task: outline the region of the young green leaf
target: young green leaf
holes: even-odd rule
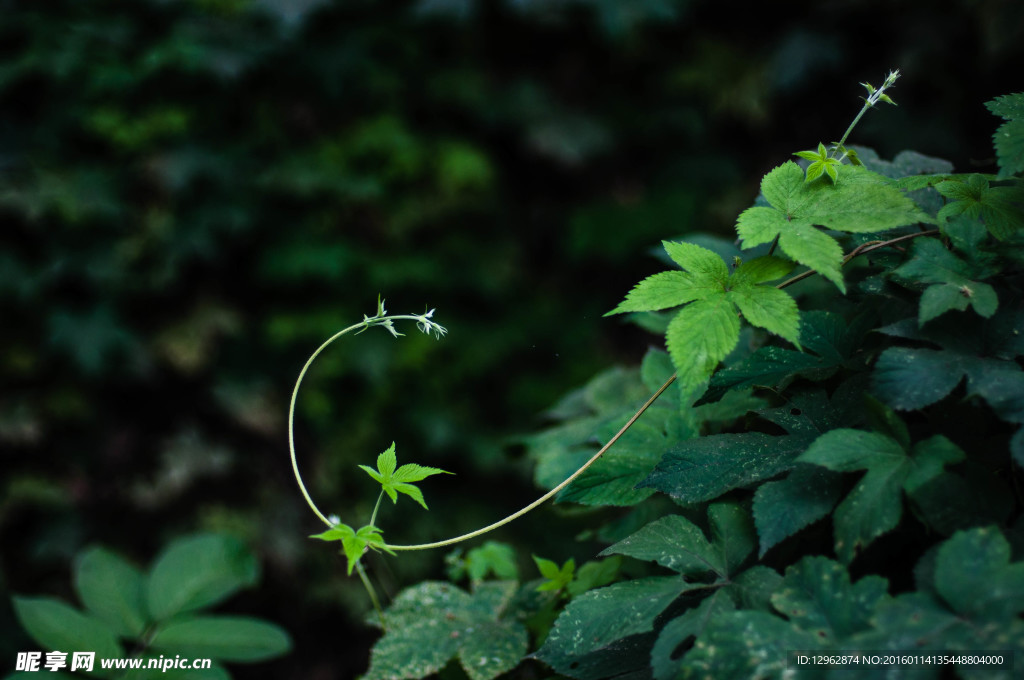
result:
[[[549,591],[560,591],[567,587],[569,583],[573,580],[575,569],[575,561],[571,558],[564,563],[561,568],[553,561],[538,557],[534,554],[533,559],[541,575],[547,580],[535,589],[540,592]]]
[[[370,525],[363,526],[357,531],[344,524],[338,524],[322,533],[309,536],[324,541],[332,541],[337,540],[342,542],[342,549],[347,559],[347,572],[350,576],[356,564],[367,549],[383,550],[391,554],[395,553],[386,546],[382,536],[382,531],[377,527]]]
[[[819,143],[817,151],[806,151],[796,152],[794,155],[812,162],[807,168],[805,182],[810,183],[820,177],[823,173],[827,174],[833,185],[837,181],[838,173],[837,169],[841,164],[837,158],[830,157],[826,148],[823,143]]]
[[[358,465],[362,469],[381,485],[383,490],[393,502],[397,504],[397,497],[398,493],[406,494],[421,505],[424,509],[428,509],[421,491],[411,482],[417,482],[435,474],[454,474],[437,468],[422,466],[415,464],[406,464],[396,469],[397,461],[394,441],[390,447],[379,455],[377,461],[377,471],[365,465]]]
[[[664,241],[663,245],[672,260],[687,270],[682,272],[666,272],[644,279],[611,314],[632,311],[648,311],[686,304],[670,321],[666,333],[666,345],[684,390],[698,386],[710,377],[720,361],[732,351],[739,339],[740,313],[752,324],[798,344],[799,311],[795,302],[787,293],[763,282],[779,279],[792,269],[793,263],[767,255],[739,265],[731,275],[720,255],[695,244]]]
[[[835,240],[815,227],[855,233],[873,233],[932,219],[920,211],[913,202],[879,176],[859,167],[843,165],[838,167],[835,184],[823,183],[807,183],[803,172],[796,163],[788,162],[768,173],[762,181],[761,191],[771,206],[756,206],[748,209],[739,216],[737,229],[746,249],[778,238],[779,249],[792,259],[817,271],[845,291],[841,273],[842,249]]]

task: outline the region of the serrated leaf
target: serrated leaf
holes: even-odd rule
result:
[[[99,547],[93,547],[76,556],[73,582],[80,601],[89,612],[104,622],[118,635],[136,637],[142,634],[148,621],[145,602],[144,578],[141,570],[110,551]]]
[[[1024,171],[1024,118],[1005,122],[993,133],[993,143],[1000,168],[999,178],[1009,178]]]
[[[888,582],[880,576],[866,576],[853,585],[847,570],[839,564],[823,557],[808,556],[786,570],[784,581],[771,598],[775,608],[789,619],[792,625],[815,636],[821,644],[829,646],[836,645],[855,634],[870,628],[871,618],[875,610],[887,597]]]
[[[788,162],[768,173],[762,181],[762,193],[770,204],[770,208],[759,206],[744,211],[739,217],[737,230],[747,248],[779,238],[779,248],[789,257],[816,270],[844,290],[839,269],[843,255],[839,244],[829,236],[817,230],[816,226],[856,233],[873,233],[932,219],[917,208],[912,201],[876,175],[860,167],[823,165],[821,170],[835,175],[834,184],[805,182],[803,173],[795,163]]]
[[[800,319],[799,310],[794,299],[784,291],[772,286],[759,285],[757,286],[737,286],[727,293],[728,298],[733,302],[751,325],[763,328],[791,342],[799,348],[799,327]]]
[[[590,591],[571,601],[560,615],[544,644],[534,656],[564,675],[578,678],[577,665],[590,654],[614,645],[617,641],[653,630],[655,620],[680,594],[697,586],[689,585],[679,576],[638,578]]]
[[[616,308],[605,314],[605,316],[626,312],[653,311],[678,306],[705,296],[711,290],[707,285],[697,281],[693,275],[688,272],[676,271],[666,271],[649,276],[636,285]]]
[[[787,652],[791,650],[815,650],[820,646],[813,635],[797,629],[778,617],[764,612],[743,610],[722,613],[714,618],[697,638],[693,647],[682,659],[680,671],[683,677],[713,678],[717,680],[748,680],[752,678],[769,678],[784,677],[788,664]]]
[[[549,591],[560,591],[565,588],[573,579],[575,570],[575,561],[571,558],[560,567],[553,561],[538,557],[534,555],[533,559],[545,581],[535,589],[540,592]]]
[[[757,284],[776,280],[789,274],[794,268],[794,263],[788,260],[772,256],[762,256],[741,263],[731,275],[731,281],[735,284]]]
[[[932,284],[922,294],[919,310],[919,324],[923,324],[950,310],[964,311],[971,304],[979,315],[987,318],[994,314],[998,305],[998,300],[991,286],[970,279],[986,273],[969,265],[944,247],[937,239],[919,239],[913,246],[908,260],[898,268],[892,271],[892,276],[912,282]]]
[[[450,584],[427,581],[401,591],[385,613],[386,633],[374,646],[366,680],[397,680],[423,678],[439,671],[453,658],[458,657],[463,668],[473,680],[489,680],[515,667],[527,650],[527,631],[519,622],[500,618],[515,590],[515,582],[493,581],[477,585],[472,595]]]
[[[824,433],[799,457],[797,461],[816,464],[838,472],[849,472],[863,469],[868,471],[836,509],[833,516],[836,552],[842,561],[849,563],[862,550],[877,538],[895,528],[902,516],[902,492],[912,492],[917,486],[941,472],[944,465],[959,460],[958,449],[940,436],[915,445],[909,454],[895,439],[877,433],[841,428]]]
[[[210,658],[223,661],[246,662],[255,662],[277,657],[287,653],[291,648],[291,639],[285,631],[272,623],[249,617],[219,616],[205,616],[193,618],[179,618],[159,626],[150,643],[154,649],[200,658]]]
[[[156,559],[151,569],[146,587],[148,609],[155,621],[166,619],[176,614],[212,605],[225,599],[241,588],[255,584],[258,577],[258,563],[243,542],[233,537],[221,535],[205,534],[178,539],[165,548]]]
[[[669,495],[682,504],[690,504],[714,499],[730,490],[746,486],[772,477],[791,468],[796,457],[803,452],[813,438],[805,435],[773,436],[761,433],[749,433],[714,435],[686,441],[671,448],[649,476],[638,485],[642,488],[653,488]]]
[[[739,340],[740,322],[734,306],[724,294],[694,302],[683,308],[671,321],[666,336],[667,348],[676,368],[679,381],[685,387],[693,387],[708,379],[720,361],[730,353]]]
[[[14,612],[20,624],[33,639],[46,650],[75,651],[94,651],[100,658],[115,658],[123,656],[123,651],[114,632],[100,620],[84,614],[55,598],[43,597],[23,597],[15,596],[13,600]]]
[[[635,488],[653,469],[663,454],[676,439],[650,422],[639,421],[623,434],[611,449],[560,493],[557,502],[573,502],[585,505],[605,505],[624,506],[635,505],[650,496],[652,491]],[[623,424],[617,420],[599,435],[600,441],[607,441]]]
[[[396,470],[397,460],[394,441],[390,447],[378,456],[376,471],[364,465],[359,466],[381,485],[383,490],[393,502],[397,504],[397,497],[399,493],[408,495],[425,509],[428,509],[421,491],[410,482],[420,481],[430,476],[440,474],[454,474],[437,468],[421,466],[417,464],[405,464]]]
[[[1024,118],[1024,93],[1014,93],[1000,96],[993,99],[985,103],[986,108],[995,115],[1010,120],[1015,119]]]
[[[342,545],[342,551],[347,557],[347,574],[350,575],[361,557],[368,548],[385,551],[394,554],[387,546],[383,539],[381,530],[375,526],[369,525],[361,527],[358,531],[344,524],[337,524],[326,531],[309,537],[325,541],[340,541]]]
[[[704,600],[696,607],[669,622],[661,631],[651,653],[651,665],[655,680],[675,680],[681,676],[678,660],[674,658],[676,650],[689,638],[700,635],[707,626],[718,616],[735,610],[735,605],[724,589],[718,589]]]
[[[664,241],[662,244],[670,258],[685,270],[694,274],[700,279],[716,283],[724,284],[729,276],[729,270],[722,258],[716,253],[704,247],[692,243]]]
[[[784,479],[765,483],[758,487],[753,500],[753,514],[759,537],[759,557],[786,538],[828,515],[839,501],[842,492],[841,475],[812,465],[800,465],[791,471]]]
[[[680,515],[668,515],[653,522],[626,538],[600,552],[602,556],[619,554],[647,561],[653,561],[686,576],[703,576],[709,571],[715,572],[720,579],[727,576],[719,551],[715,550],[700,528]]]
[[[992,235],[999,240],[1005,240],[1024,229],[1024,210],[1021,206],[1022,198],[1018,187],[990,187],[988,180],[984,176],[975,174],[967,177],[965,182],[959,179],[946,181],[938,184],[934,187],[944,196],[952,200],[937,213],[940,220],[948,220],[958,216],[981,220]]]

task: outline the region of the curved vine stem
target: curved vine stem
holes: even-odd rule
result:
[[[534,509],[556,495],[599,459],[636,421],[661,395],[675,380],[677,376],[673,374],[639,409],[607,443],[576,471],[557,486],[527,506],[497,522],[472,532],[448,539],[431,543],[408,545],[385,545],[389,549],[395,551],[425,550],[455,544],[489,532],[511,522]]]
[[[578,469],[558,485],[533,502],[501,520],[471,532],[439,541],[419,544],[382,544],[377,547],[392,551],[405,551],[424,550],[451,545],[471,539],[501,527],[526,514],[553,497],[570,484],[599,459],[643,414],[668,388],[678,377],[674,373],[637,411],[609,441]],[[383,326],[395,336],[400,335],[391,325],[391,321],[403,319],[415,320],[424,332],[436,331],[439,335],[447,331],[429,319],[432,312],[422,315],[406,315],[384,316],[383,303],[379,303],[378,314],[374,317],[364,317],[363,321],[342,330],[332,336],[313,352],[300,371],[291,398],[288,420],[288,438],[292,467],[296,481],[304,498],[317,517],[329,527],[334,527],[336,523],[327,518],[313,502],[302,480],[298,467],[294,443],[294,414],[297,397],[302,381],[312,363],[323,350],[341,336],[357,329],[365,329],[375,325]],[[904,241],[919,237],[939,234],[938,230],[928,230],[902,236],[885,241],[871,241],[860,245],[845,256],[841,265],[846,264],[857,256]],[[787,287],[818,272],[809,270],[776,285],[780,289]],[[360,577],[371,591],[365,573],[357,561]],[[376,506],[370,524],[374,522],[377,512]],[[379,606],[375,601],[375,606],[379,611]]]

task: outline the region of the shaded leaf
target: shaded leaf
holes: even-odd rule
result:
[[[187,656],[237,662],[255,662],[277,657],[287,653],[291,648],[291,639],[285,631],[275,624],[249,617],[217,616],[205,616],[193,618],[180,618],[159,626],[150,643],[153,648]]]
[[[212,605],[225,599],[242,587],[253,585],[258,577],[258,565],[254,557],[242,541],[229,536],[206,534],[178,539],[165,548],[156,559],[150,572],[146,592],[149,613],[158,621],[176,614]]]

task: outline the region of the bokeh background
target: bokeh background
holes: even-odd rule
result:
[[[892,95],[900,106],[869,113],[851,140],[889,157],[906,148],[946,158],[963,171],[993,168],[990,137],[998,122],[981,103],[1024,86],[1024,5],[1019,0],[715,2],[708,0],[428,0],[397,2],[358,0],[0,0],[0,631],[0,659],[31,646],[14,619],[9,594],[48,594],[72,599],[69,560],[86,545],[101,543],[145,565],[169,539],[198,530],[228,531],[247,539],[264,565],[260,587],[235,597],[222,611],[259,615],[287,628],[297,644],[291,656],[268,664],[232,667],[236,678],[349,678],[364,671],[375,632],[361,623],[370,603],[333,548],[305,538],[319,528],[292,483],[284,420],[293,380],[308,354],[335,331],[373,312],[380,293],[392,312],[421,312],[429,305],[451,333],[439,342],[414,331],[396,341],[379,329],[341,341],[315,363],[299,403],[297,441],[308,485],[322,508],[353,524],[368,517],[376,496],[357,468],[396,440],[399,458],[458,472],[424,482],[429,514],[406,501],[383,509],[380,522],[392,543],[439,539],[487,524],[536,496],[521,443],[559,396],[610,365],[636,363],[656,337],[604,314],[641,278],[658,269],[650,254],[660,240],[698,231],[729,235],[737,214],[754,200],[761,175],[799,150],[838,138],[859,107],[860,81],[879,83],[893,67],[904,73]],[[494,536],[517,546],[526,572],[530,553],[565,560],[587,517],[548,507]],[[444,550],[371,563],[385,592],[444,574]]]

